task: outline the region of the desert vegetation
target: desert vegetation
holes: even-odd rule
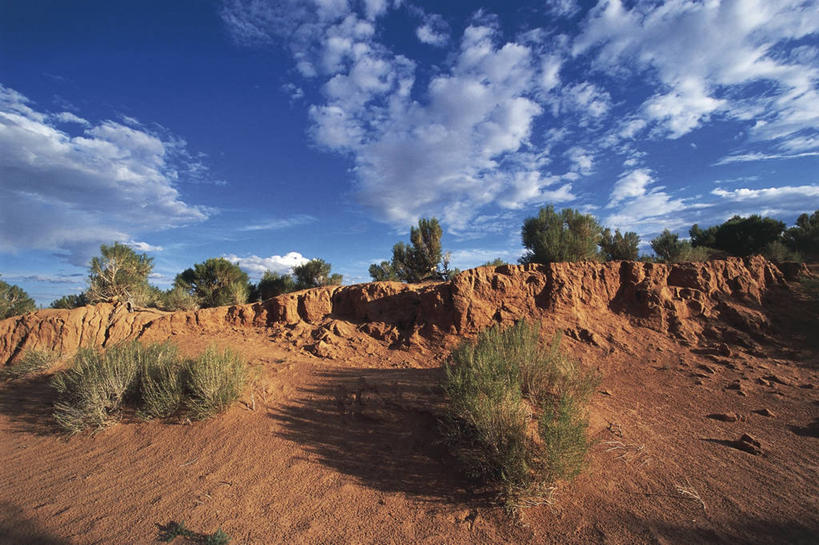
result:
[[[50,381],[57,394],[54,410],[54,419],[60,428],[73,435],[87,429],[98,430],[107,427],[119,420],[124,406],[130,407],[142,418],[165,418],[181,414],[197,419],[207,418],[224,410],[239,397],[245,382],[245,363],[231,350],[220,352],[211,347],[196,358],[182,359],[173,343],[163,343],[144,345],[135,341],[114,346],[106,350],[82,349],[77,352],[68,368],[56,373]]]
[[[13,316],[30,312],[36,309],[35,301],[19,286],[9,284],[0,279],[0,319],[4,319]]]
[[[523,222],[521,237],[524,253],[518,262],[543,264],[555,262],[637,260],[671,263],[703,261],[714,258],[760,254],[775,262],[814,260],[819,259],[819,210],[799,216],[795,225],[789,228],[781,221],[758,215],[746,217],[735,216],[722,223],[704,228],[695,223],[689,230],[687,239],[667,229],[648,242],[654,255],[640,255],[640,236],[636,233],[602,226],[593,215],[569,208],[558,211],[552,206],[547,206]],[[149,284],[148,279],[153,269],[153,260],[145,254],[139,254],[125,244],[117,242],[111,245],[101,245],[99,256],[92,258],[89,265],[88,287],[84,292],[60,297],[50,304],[51,308],[68,309],[100,302],[125,303],[140,307],[153,307],[168,311],[182,311],[265,300],[288,292],[328,285],[341,285],[343,276],[332,272],[332,264],[317,258],[295,267],[288,273],[266,271],[258,283],[253,283],[237,264],[222,258],[210,258],[179,273],[170,289],[163,290]],[[460,271],[450,266],[450,253],[442,250],[442,230],[437,218],[422,218],[410,231],[409,243],[399,242],[394,245],[392,259],[370,264],[369,273],[373,281],[399,281],[411,283],[452,279]],[[23,290],[0,280],[0,319],[36,310],[34,300]],[[501,266],[505,261],[499,258],[483,264],[487,266]]]
[[[444,387],[448,401],[444,431],[456,457],[467,475],[476,480],[496,487],[500,497],[507,505],[514,506],[548,497],[551,484],[558,479],[572,479],[582,469],[590,443],[587,433],[586,405],[599,379],[597,372],[583,367],[560,350],[560,336],[547,346],[540,344],[538,325],[520,321],[504,331],[497,326],[482,332],[474,342],[466,342],[453,351],[447,364]]]
[[[51,350],[32,350],[25,351],[15,365],[3,367],[0,371],[0,379],[13,380],[27,377],[46,370],[53,366],[60,356],[58,352]]]

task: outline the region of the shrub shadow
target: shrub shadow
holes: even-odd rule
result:
[[[9,419],[11,431],[18,433],[32,433],[38,435],[52,435],[61,433],[52,417],[53,404],[56,394],[49,384],[49,377],[40,375],[4,383],[0,387],[0,414],[6,415]]]
[[[37,521],[25,516],[21,508],[13,504],[5,502],[0,502],[0,544],[5,545],[71,545],[70,541],[56,536],[41,527]]]
[[[351,476],[367,486],[387,492],[403,492],[424,501],[450,503],[462,502],[481,503],[487,500],[486,494],[477,494],[453,469],[457,467],[442,440],[439,430],[439,420],[443,406],[443,395],[439,386],[442,369],[378,369],[356,368],[320,371],[313,384],[300,390],[298,399],[269,413],[281,425],[280,436],[302,445],[324,465]]]

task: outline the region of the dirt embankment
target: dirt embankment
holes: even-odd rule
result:
[[[103,304],[70,310],[44,310],[0,321],[0,364],[11,364],[26,349],[55,348],[66,355],[83,346],[106,346],[128,339],[161,340],[173,335],[247,329],[266,330],[273,337],[322,357],[332,358],[352,348],[368,352],[377,347],[424,349],[448,344],[496,323],[509,324],[524,317],[544,320],[576,340],[612,350],[636,342],[623,323],[669,335],[682,344],[715,352],[731,350],[723,342],[753,352],[774,341],[769,334],[770,324],[763,301],[768,292],[788,286],[783,271],[761,257],[670,265],[634,262],[588,263],[487,267],[465,271],[449,282],[414,285],[392,282],[326,287],[283,295],[261,303],[170,313],[147,309],[130,313],[122,306]]]

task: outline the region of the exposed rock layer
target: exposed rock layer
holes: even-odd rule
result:
[[[585,263],[488,267],[466,270],[450,282],[413,285],[392,282],[326,287],[283,295],[261,303],[170,313],[147,309],[130,313],[122,306],[103,304],[70,310],[44,310],[0,321],[0,363],[8,364],[26,349],[52,348],[68,354],[82,346],[103,347],[128,339],[160,340],[176,334],[221,332],[224,328],[269,330],[271,335],[299,338],[299,344],[317,355],[331,357],[333,343],[361,335],[393,346],[437,344],[453,336],[469,336],[494,323],[509,324],[520,318],[554,320],[574,338],[592,344],[615,342],[610,329],[600,326],[607,321],[626,322],[675,337],[684,344],[711,345],[718,354],[722,338],[750,349],[767,339],[768,320],[762,300],[768,291],[788,284],[779,268],[760,257],[669,265],[637,262]]]

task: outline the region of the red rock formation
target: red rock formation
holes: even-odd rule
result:
[[[53,348],[68,354],[83,346],[105,346],[128,339],[160,340],[174,334],[201,332],[217,334],[228,327],[267,329],[271,335],[285,337],[321,356],[333,356],[332,345],[342,339],[363,336],[396,346],[414,344],[436,344],[454,336],[470,336],[495,323],[510,324],[519,319],[552,320],[576,339],[594,344],[612,334],[606,322],[625,320],[630,324],[670,335],[687,344],[718,340],[725,335],[751,345],[764,338],[768,322],[762,300],[770,289],[787,284],[781,270],[761,257],[669,265],[637,262],[585,263],[488,267],[466,270],[449,282],[412,285],[392,282],[326,287],[286,294],[261,303],[170,313],[147,309],[129,314],[124,307],[103,304],[70,310],[44,310],[0,321],[0,363],[10,363],[25,349]]]

